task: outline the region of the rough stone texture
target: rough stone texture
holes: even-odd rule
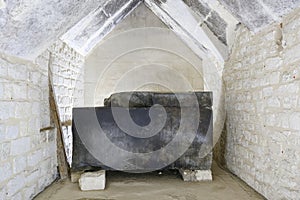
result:
[[[275,21],[280,21],[281,16],[296,8],[300,5],[300,0],[275,0],[277,1],[271,0],[251,0],[253,1],[243,0],[236,1],[230,0],[219,0],[238,20],[245,25],[251,30],[255,31],[260,30],[265,27],[271,23]]]
[[[65,0],[38,0],[34,1],[28,0],[21,1],[17,0],[6,1],[6,6],[0,10],[0,29],[5,31],[0,31],[0,52],[10,55],[20,57],[24,59],[34,60],[38,56],[57,40],[59,36],[65,32],[87,14],[96,7],[102,5],[107,1],[103,0],[85,0],[81,1]]]
[[[0,149],[0,191],[0,199],[30,199],[41,191],[53,181],[57,177],[56,160],[56,130],[51,130],[39,132],[41,128],[47,127],[51,126],[48,98],[49,93],[48,86],[48,73],[47,64],[48,54],[46,52],[37,59],[36,65],[32,63],[24,64],[20,64],[2,59],[0,59]]]
[[[300,139],[300,73],[299,69],[300,61],[300,45],[299,41],[300,29],[300,17],[298,9],[283,20],[283,29],[281,30],[279,26],[272,26],[258,34],[252,34],[245,28],[240,28],[236,43],[230,59],[226,65],[224,73],[224,77],[226,88],[227,132],[226,159],[228,168],[255,189],[269,199],[299,199],[300,193],[299,183],[300,181],[300,153],[299,149]],[[283,41],[279,42],[277,36],[280,31],[283,37]]]
[[[218,39],[226,45],[227,45],[227,39],[226,35],[227,29],[227,24],[220,16],[217,12],[213,11],[212,11],[210,15],[210,17],[209,15],[206,22],[205,20],[205,23]]]
[[[149,171],[157,170],[165,167],[169,169],[184,169],[207,170],[211,169],[212,157],[212,113],[211,109],[212,103],[212,94],[208,92],[184,93],[176,94],[183,103],[184,106],[179,106],[178,101],[174,94],[167,93],[137,92],[139,99],[133,98],[130,99],[130,106],[138,106],[129,108],[130,115],[135,125],[144,126],[150,123],[149,111],[152,105],[158,104],[164,107],[167,115],[165,123],[158,129],[156,134],[150,137],[141,138],[130,135],[132,132],[130,128],[136,128],[129,125],[129,129],[125,130],[120,127],[112,112],[112,107],[76,108],[73,109],[73,124],[72,128],[73,132],[74,142],[72,169],[77,170],[81,168],[93,166],[105,169],[114,168],[115,170],[136,171],[134,170]],[[124,99],[128,98],[128,93],[120,93],[111,97],[111,106],[119,111],[123,112],[128,110],[128,106],[124,105]],[[117,158],[118,167],[107,165],[105,160],[98,160],[100,153],[102,158],[109,158],[116,153],[119,157],[121,153],[125,153],[126,159]],[[195,112],[195,106],[191,106],[191,98],[195,96],[197,97],[199,113]],[[182,148],[185,144],[185,137],[191,137],[190,145],[186,146],[185,150],[177,154],[177,150]],[[177,142],[170,144],[180,132],[180,130],[185,130],[180,138],[180,147]],[[105,138],[101,138],[101,134],[96,127],[100,125],[109,141],[105,141]],[[172,159],[170,163],[165,154],[170,150],[176,158]],[[152,123],[160,124],[156,120],[162,120],[155,115]],[[104,154],[98,147],[109,148]],[[150,96],[151,101],[147,100],[144,103],[142,98]],[[104,147],[102,143],[110,142],[110,147]],[[140,137],[146,131],[142,129],[138,133]],[[188,111],[189,115],[182,119],[182,115]],[[199,121],[193,122],[193,119],[199,116]],[[140,153],[137,159],[133,153]],[[154,156],[149,153],[158,151]],[[147,107],[140,107],[140,105],[144,105],[148,103]],[[125,150],[118,153],[118,148]],[[92,118],[96,112],[97,119]],[[171,144],[171,149],[165,147]],[[93,142],[88,142],[91,138]],[[192,127],[196,127],[194,131]],[[191,133],[196,135],[191,136]],[[112,159],[110,163],[115,160]]]
[[[7,31],[0,32],[0,53],[28,60],[33,60],[52,44],[63,34],[73,26],[73,29],[68,35],[68,38],[64,37],[69,45],[74,48],[80,47],[77,51],[83,53],[87,53],[89,49],[93,48],[95,43],[98,43],[109,31],[141,1],[137,0],[86,0],[82,1],[60,0],[37,0],[33,2],[29,0],[14,0],[6,1],[0,0],[0,28]],[[226,8],[242,22],[248,26],[251,30],[257,30],[274,21],[278,21],[278,18],[299,6],[300,0],[275,0],[254,0],[250,2],[246,0],[235,1],[229,0],[219,0]],[[185,0],[185,3],[202,16],[203,16],[206,24],[219,40],[226,44],[226,24],[228,21],[224,20],[221,13],[209,9],[207,5],[212,3],[206,0],[197,1],[195,0]],[[168,2],[161,0],[160,4]],[[77,22],[79,26],[74,26]],[[160,2],[153,0],[151,2]],[[132,3],[127,5],[128,1]]]
[[[221,62],[227,59],[229,54],[226,45],[224,44],[208,29],[208,31],[201,26],[199,20],[188,6],[184,2],[180,1],[169,1],[171,0],[163,1],[159,1],[145,0],[145,4],[172,30],[197,54],[203,59],[208,56],[213,56]]]
[[[239,21],[240,21],[252,30],[256,30],[258,27],[262,27],[267,25],[273,22],[274,20],[268,13],[264,8],[258,1],[258,0],[249,1],[245,0],[236,1],[226,0],[220,0],[220,2],[224,4],[228,10],[230,10],[233,15],[236,16]]]
[[[212,181],[212,174],[211,170],[179,170],[181,174],[184,181],[192,182],[203,181]]]
[[[71,47],[85,56],[93,50],[93,49],[119,22],[133,10],[134,10],[139,3],[141,3],[141,0],[110,0],[104,5],[99,7],[91,12],[84,18],[79,22],[65,34],[61,37],[63,41],[67,43]]]
[[[150,107],[156,104],[168,107],[182,107],[189,106],[190,101],[190,97],[195,95],[198,99],[199,104],[204,108],[210,108],[213,102],[212,99],[212,94],[209,92],[201,92],[171,93],[164,92],[160,93],[159,92],[139,91],[132,92],[128,92],[114,93],[108,98],[104,99],[104,107],[123,107],[127,108],[136,107]],[[186,103],[181,105],[178,100],[178,99]]]
[[[49,97],[48,72],[49,60],[51,56],[51,67],[53,74],[54,89],[56,93],[62,119],[66,120],[71,118],[71,106],[80,104],[83,99],[83,77],[82,58],[69,48],[58,42],[36,59],[34,63],[19,64],[15,61],[0,60],[0,111],[0,172],[1,176],[0,181],[0,186],[2,191],[0,199],[31,199],[53,181],[57,177],[56,144],[56,130],[50,128],[54,126],[50,118]],[[39,131],[44,128],[50,129],[48,130]],[[69,153],[71,146],[67,145]],[[76,91],[71,90],[76,86]],[[67,143],[72,143],[66,139]]]
[[[209,5],[204,2],[202,2],[198,0],[184,0],[185,3],[196,13],[200,16],[203,21],[208,27],[218,38],[221,41],[226,45],[227,43],[227,24],[224,20],[218,13],[210,8]]]
[[[300,1],[298,0],[262,0],[263,3],[271,10],[273,14],[279,17],[283,16],[283,15],[287,14],[292,10],[295,8],[299,7],[300,3]]]
[[[104,190],[105,188],[106,179],[105,178],[105,170],[99,170],[101,171],[91,172],[87,172],[82,174],[79,180],[79,186],[82,191],[100,190]]]
[[[78,182],[81,176],[84,172],[85,171],[71,171],[71,182],[74,183]]]
[[[59,109],[60,119],[62,123],[72,120],[72,108],[76,106],[82,106],[84,99],[83,88],[84,68],[83,70],[84,62],[84,58],[74,50],[64,43],[59,40],[48,49],[51,53],[51,62],[52,80],[54,88],[54,91],[57,103]],[[71,163],[72,151],[72,136],[71,125],[66,125],[68,126],[63,126],[64,140],[67,156],[69,163]]]

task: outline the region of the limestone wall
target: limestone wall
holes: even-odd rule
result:
[[[27,62],[23,64],[19,61],[9,61],[5,59],[0,59],[0,168],[0,199],[30,199],[40,192],[57,178],[56,130],[50,116],[49,96],[48,71],[50,65],[55,95],[60,115],[61,121],[64,122],[72,119],[72,107],[83,105],[83,58],[67,46],[61,42],[57,42],[40,56],[36,59],[35,63]],[[70,126],[63,126],[64,140],[69,161],[71,160],[72,143],[71,130]]]
[[[227,132],[226,157],[226,163],[229,169],[245,181],[255,189],[269,199],[299,199],[300,193],[300,112],[300,15],[298,10],[283,20],[282,28],[278,25],[274,25],[264,30],[257,34],[251,33],[244,27],[239,28],[236,40],[230,60],[226,63],[224,75],[226,90]]]
[[[0,59],[0,150],[0,199],[30,199],[51,183],[57,177],[56,144],[56,133],[55,129],[44,131],[40,131],[40,129],[52,126],[50,119],[49,101],[48,99],[49,95],[47,62],[49,55],[46,53],[39,57],[36,64],[20,64],[8,61],[4,59]]]
[[[72,120],[72,108],[75,106],[83,106],[84,99],[83,96],[83,88],[84,58],[71,48],[62,42],[58,41],[48,49],[51,54],[50,68],[52,75],[52,79],[57,105],[59,109],[60,119],[63,124],[68,121]],[[67,155],[68,160],[71,164],[72,148],[72,137],[71,126],[63,126],[64,139]]]

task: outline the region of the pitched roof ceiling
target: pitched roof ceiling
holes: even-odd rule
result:
[[[88,53],[98,41],[105,36],[116,24],[139,4],[143,0],[82,0],[78,1],[70,0],[0,0],[0,53],[21,58],[28,60],[32,60],[39,55],[61,35],[63,40],[84,54]],[[244,24],[252,31],[257,31],[271,23],[276,21],[280,21],[281,17],[300,5],[300,0],[190,0],[145,0],[146,5],[162,19],[168,26],[181,34],[185,35],[185,40],[194,51],[201,50],[203,55],[208,51],[220,59],[226,59],[227,55],[228,49],[232,42],[231,36],[238,21]]]

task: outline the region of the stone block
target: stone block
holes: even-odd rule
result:
[[[184,181],[194,182],[203,181],[212,181],[212,175],[211,170],[184,170],[182,169],[178,171],[181,173],[181,174]]]
[[[37,150],[39,151],[36,151],[29,156],[28,155],[28,159],[27,162],[28,160],[28,165],[31,166],[35,166],[41,161],[44,159],[43,156],[43,151],[41,150]]]
[[[16,139],[18,137],[19,131],[19,127],[17,126],[8,126],[6,132],[6,139]]]
[[[13,159],[13,172],[16,174],[21,172],[25,169],[26,169],[27,166],[26,157],[22,156],[20,156]]]
[[[24,138],[20,138],[16,140],[13,140],[11,143],[11,155],[18,155],[28,152],[30,149],[30,138],[28,137],[22,137]]]
[[[25,186],[25,178],[23,174],[21,174],[16,176],[7,183],[7,195],[10,196],[14,195],[15,194]]]
[[[1,174],[0,178],[0,182],[2,182],[10,178],[12,174],[12,168],[10,163],[7,162],[0,165],[0,174]]]
[[[10,144],[9,142],[5,142],[1,144],[0,145],[0,160],[1,162],[8,159],[10,155]]]
[[[105,181],[106,183],[105,174],[105,170],[101,170],[99,171],[91,172],[87,172],[81,175],[80,179],[79,180],[79,186],[82,191],[99,190],[104,190],[105,188]]]

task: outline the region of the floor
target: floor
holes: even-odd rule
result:
[[[119,172],[108,172],[106,177],[107,179],[105,191],[99,191],[83,192],[79,190],[78,183],[72,183],[69,181],[59,181],[54,183],[48,188],[35,198],[35,200],[137,200],[205,200],[232,200],[236,199],[241,200],[265,199],[257,193],[243,182],[231,174],[223,170],[215,164],[213,166],[213,176],[214,180],[211,182],[183,182],[179,174],[174,171],[172,172],[164,172],[160,173],[156,172],[145,174],[130,174]]]

